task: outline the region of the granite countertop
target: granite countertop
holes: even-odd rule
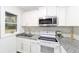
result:
[[[31,37],[26,36],[22,36],[17,34],[16,37],[27,39],[36,40],[38,40],[39,35],[35,35],[35,34]]]
[[[79,40],[73,40],[68,37],[65,37],[61,39],[57,38],[57,40],[62,47],[64,48],[67,53],[79,53]],[[29,39],[36,40],[38,40],[39,35],[34,35],[31,37],[26,37],[28,36],[24,37],[26,36],[17,36],[17,37]]]
[[[58,40],[61,46],[63,46],[63,47],[66,51],[68,53],[79,53],[79,40],[73,40],[67,37],[63,37],[65,38],[59,39]]]

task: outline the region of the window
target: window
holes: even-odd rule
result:
[[[12,14],[8,12],[5,12],[5,33],[13,33],[17,31],[17,15]]]

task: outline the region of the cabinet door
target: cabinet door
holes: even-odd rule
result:
[[[38,11],[39,10],[34,10],[32,11],[26,12],[24,13],[22,19],[23,17],[23,20],[22,23],[23,21],[22,26],[38,26],[39,15],[40,15]]]
[[[32,41],[31,42],[31,53],[40,53],[40,46],[39,42],[35,41],[36,42]]]
[[[46,15],[46,7],[40,7],[38,12],[39,14],[39,19],[41,17],[45,17]]]
[[[40,17],[49,16],[56,16],[56,7],[54,6],[47,6],[49,7],[45,6],[47,7],[40,7],[39,10]]]
[[[73,7],[68,7],[67,14],[67,26],[79,26],[79,6],[75,7],[77,6],[71,6]]]
[[[34,16],[32,11],[28,12],[26,12],[24,13],[22,19],[23,17],[23,19],[22,23],[23,21],[22,26],[31,26],[33,23],[33,19],[34,21],[33,16]]]
[[[39,15],[38,10],[34,10],[36,11],[33,11],[33,20],[31,21],[32,23],[31,27],[32,26],[39,26]]]
[[[16,37],[16,41],[17,49],[18,52],[23,52],[23,39],[21,38]]]
[[[46,7],[46,15],[49,16],[56,16],[56,6],[50,6]]]
[[[24,39],[23,42],[23,52],[26,53],[30,53],[30,48],[31,50],[30,45],[30,39]]]
[[[66,26],[66,7],[57,7],[57,14],[58,26]]]

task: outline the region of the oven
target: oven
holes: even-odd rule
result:
[[[60,47],[59,42],[55,39],[57,38],[49,37],[43,37],[45,36],[41,37],[42,36],[39,37],[40,43],[40,52],[43,53],[60,53]]]

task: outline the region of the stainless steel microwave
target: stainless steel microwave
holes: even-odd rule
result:
[[[57,17],[55,16],[50,16],[48,17],[43,17],[39,18],[39,26],[57,26]]]

